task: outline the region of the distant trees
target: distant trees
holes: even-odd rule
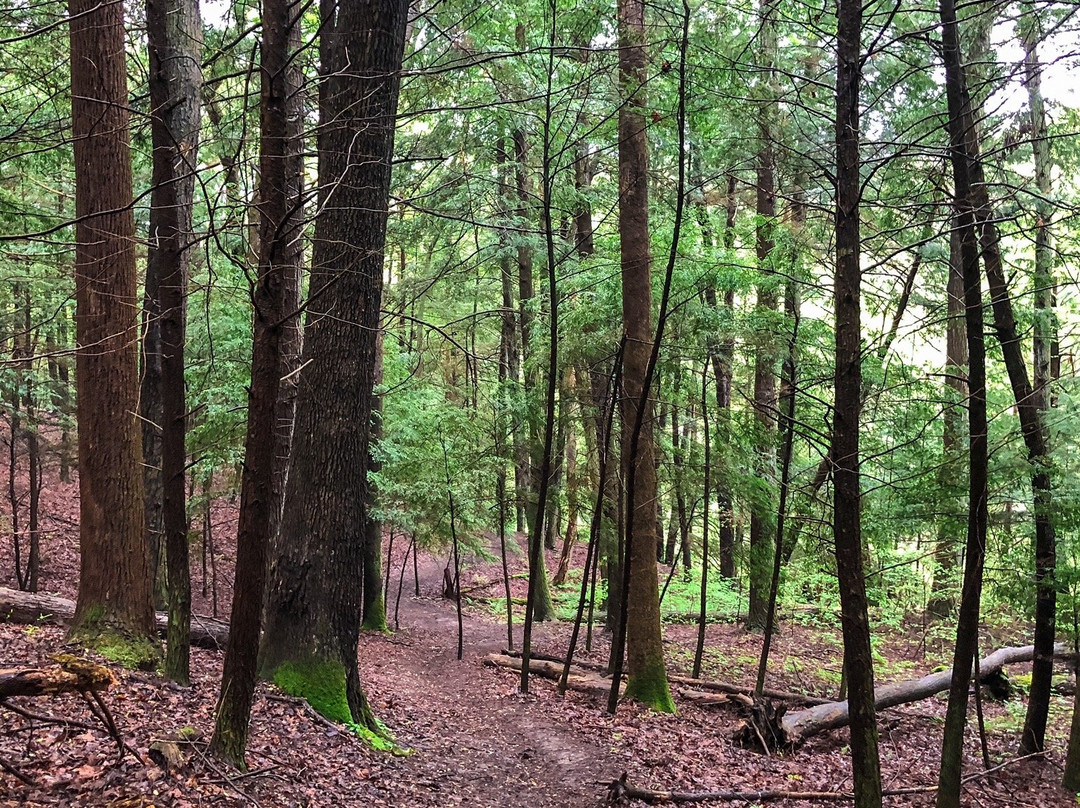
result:
[[[150,582],[150,557],[144,534],[144,513],[138,409],[138,305],[123,2],[101,5],[91,0],[70,0],[70,24],[72,122],[76,199],[76,382],[78,397],[80,496],[80,566],[79,595],[71,636],[136,664],[152,663],[157,654]]]

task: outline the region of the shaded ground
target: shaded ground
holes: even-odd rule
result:
[[[457,661],[457,622],[453,603],[440,597],[444,561],[420,554],[420,597],[414,597],[412,563],[408,564],[395,634],[362,636],[359,648],[362,675],[375,709],[412,753],[404,758],[371,751],[346,732],[317,719],[305,707],[267,687],[260,688],[253,713],[249,776],[238,777],[202,757],[200,743],[185,745],[186,764],[171,773],[129,755],[117,763],[116,749],[104,731],[29,721],[0,709],[0,757],[38,784],[29,787],[7,773],[0,774],[0,805],[165,806],[398,806],[402,808],[459,805],[481,808],[603,805],[606,783],[626,771],[635,785],[696,791],[726,789],[849,790],[850,768],[844,731],[823,735],[788,755],[767,757],[736,747],[730,740],[738,718],[730,707],[704,708],[681,702],[679,716],[652,715],[625,704],[613,718],[594,697],[571,693],[560,699],[550,683],[535,679],[529,697],[518,694],[517,674],[482,666],[481,657],[506,646],[505,626],[496,619],[497,604],[467,599],[464,618],[464,660]],[[155,675],[117,670],[120,682],[106,697],[128,743],[144,755],[151,741],[189,728],[209,734],[220,675],[221,653],[195,650],[192,688],[179,689]],[[1072,703],[1059,697],[1054,700],[1048,761],[1020,761],[966,787],[966,803],[975,806],[1066,806],[1076,801],[1057,786]],[[933,785],[936,776],[945,700],[938,697],[882,715],[882,761],[887,787]],[[839,638],[833,630],[783,623],[774,649],[772,687],[831,695],[838,675]],[[48,488],[43,589],[74,597],[78,570],[74,487]],[[919,625],[881,632],[878,647],[880,679],[906,678],[928,671],[942,660],[949,628]],[[709,626],[706,677],[752,683],[760,639],[732,625]],[[36,666],[63,647],[63,633],[55,627],[0,624],[0,667]],[[987,704],[992,760],[1002,764],[1014,755],[1025,703]],[[228,613],[234,507],[223,501],[214,509],[220,610]],[[474,598],[502,593],[498,564],[470,559],[462,585]],[[669,660],[682,673],[689,667],[696,627],[670,624],[665,630]],[[94,720],[76,697],[64,696],[19,702],[36,711],[90,723]],[[564,651],[571,627],[564,623],[538,626],[537,651],[558,654]],[[196,612],[211,611],[212,585],[204,598],[198,550],[193,560]],[[975,730],[969,730],[966,770],[975,773],[983,767]],[[0,583],[11,586],[10,542],[6,538],[0,557]],[[397,541],[389,610],[392,623],[398,576],[405,548]],[[888,799],[891,806],[930,806],[932,794]],[[591,660],[606,658],[606,641],[598,634]],[[521,573],[525,558],[520,553],[511,559],[513,573]],[[514,597],[524,596],[524,581],[514,579]],[[986,638],[985,649],[1001,640]]]

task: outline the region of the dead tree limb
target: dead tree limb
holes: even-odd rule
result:
[[[0,622],[11,622],[23,624],[51,623],[66,626],[74,617],[75,603],[67,598],[39,593],[26,592],[0,587]],[[228,636],[228,623],[201,615],[191,615],[191,645],[214,650],[225,648]],[[165,635],[167,624],[167,615],[162,611],[155,615],[159,634]]]
[[[594,673],[573,668],[567,681],[567,687],[573,690],[602,696],[606,698],[611,687],[610,678]],[[560,680],[563,672],[563,663],[551,660],[532,658],[529,663],[529,673],[555,681]],[[492,652],[485,657],[484,661],[488,666],[505,668],[520,672],[522,664],[521,657],[512,657]]]
[[[752,728],[746,720],[736,732],[736,739],[746,745],[754,745],[759,735],[776,738],[778,746],[792,746],[816,734],[845,726],[849,723],[848,702],[838,701],[813,706],[807,709],[783,714],[779,719],[778,726]],[[953,671],[949,669],[916,679],[882,685],[875,691],[875,707],[877,711],[925,699],[949,689]],[[1034,657],[1034,646],[1001,648],[980,661],[979,680],[1000,672],[1005,665],[1031,661]],[[1056,653],[1064,655],[1067,649],[1060,643],[1056,648]]]
[[[83,693],[93,693],[108,688],[114,681],[111,671],[103,666],[82,659],[76,662],[64,663],[48,668],[16,669],[0,669],[0,701],[13,697],[23,696],[32,697],[74,692]]]

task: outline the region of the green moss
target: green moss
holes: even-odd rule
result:
[[[96,652],[107,659],[133,670],[154,670],[161,661],[161,650],[159,645],[148,637],[136,636],[108,626],[101,622],[101,607],[91,607],[82,624],[71,631],[69,637],[71,641]]]
[[[346,673],[343,664],[321,660],[304,664],[285,662],[276,669],[273,676],[273,682],[287,694],[305,699],[315,710],[328,719],[343,724],[374,749],[391,752],[396,755],[409,754],[409,751],[397,745],[390,730],[373,715],[367,717],[373,727],[354,721],[348,702],[346,687]]]
[[[375,631],[389,634],[390,632],[386,619],[385,604],[384,597],[380,594],[376,601],[370,607],[367,615],[364,619],[361,628],[367,631]]]
[[[657,712],[674,714],[677,710],[672,698],[663,661],[659,660],[646,666],[644,670],[630,676],[624,693],[625,698],[636,700],[647,707]]]
[[[345,724],[352,723],[352,716],[346,693],[346,674],[343,664],[321,660],[302,664],[289,661],[283,663],[274,671],[273,682],[287,694],[305,699],[319,713],[330,720]]]

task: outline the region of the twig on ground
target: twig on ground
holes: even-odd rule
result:
[[[31,787],[37,787],[36,781],[24,774],[12,764],[2,757],[0,757],[0,768],[12,775],[25,784]]]

